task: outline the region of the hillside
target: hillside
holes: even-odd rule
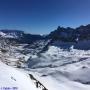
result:
[[[19,88],[18,90],[46,90],[44,89],[53,90],[90,90],[90,75],[89,77],[90,69],[90,25],[85,25],[87,26],[81,26],[75,29],[68,27],[70,28],[59,27],[54,31],[47,35],[40,35],[26,34],[25,32],[17,30],[0,30],[0,76],[0,86],[14,87],[15,86]],[[40,85],[37,89],[37,87],[36,81]]]
[[[4,64],[0,61],[0,89],[3,90],[8,90],[6,89],[11,90],[37,90],[37,89],[34,84],[30,79],[28,75],[29,74],[26,74],[17,70],[18,69],[15,69]]]

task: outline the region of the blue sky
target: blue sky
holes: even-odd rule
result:
[[[82,25],[90,24],[90,0],[0,0],[0,29],[13,29],[24,30],[26,32],[37,34],[46,34],[56,29],[60,24],[60,26],[69,27],[67,26],[74,27],[79,27],[77,26],[84,24]]]

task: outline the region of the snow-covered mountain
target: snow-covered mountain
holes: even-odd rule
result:
[[[25,33],[23,31],[15,30],[0,30],[0,36],[4,38],[17,38],[15,39],[22,37],[22,35]]]
[[[69,50],[64,50],[59,47],[53,46],[49,46],[49,47],[48,51],[47,51],[43,53],[42,53],[40,57],[34,57],[32,60],[31,57],[28,63],[28,68],[26,69],[30,71],[29,72],[33,72],[33,73],[37,79],[39,75],[39,81],[43,82],[46,87],[50,90],[58,90],[62,89],[69,90],[89,90],[90,88],[90,79],[89,75],[90,71],[90,50],[79,50],[73,49],[73,47],[68,51]],[[48,83],[45,82],[49,81],[48,82]]]
[[[8,66],[4,64],[0,61],[0,89],[3,90],[37,90],[37,89],[34,84],[30,79],[29,75],[19,71],[14,68]]]
[[[14,41],[18,43],[23,43],[28,44],[26,43],[31,43],[37,40],[41,40],[45,38],[44,37],[40,35],[38,35],[28,34],[23,31],[17,30],[9,30],[5,29],[7,30],[0,30],[0,38],[3,38]]]
[[[0,33],[0,77],[1,75],[0,82],[0,86],[4,86],[3,85],[10,87],[14,87],[15,86],[19,88],[19,90],[65,90],[90,90],[90,75],[89,77],[90,69],[90,25],[86,25],[88,26],[81,26],[75,29],[71,28],[66,28],[58,27],[57,30],[56,30],[52,32],[48,35],[43,36],[37,35],[27,34],[21,31],[1,30]],[[37,81],[39,86],[37,87]],[[6,74],[7,72],[8,74],[8,75]],[[20,86],[24,85],[23,86],[23,87]],[[27,81],[27,86],[26,84]]]

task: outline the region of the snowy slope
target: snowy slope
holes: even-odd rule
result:
[[[0,60],[8,65],[18,67],[18,62],[20,66],[20,67],[19,71],[6,65],[0,62],[0,86],[1,86],[5,87],[3,85],[11,87],[18,87],[19,89],[20,90],[37,90],[34,83],[30,80],[30,78],[26,73],[28,73],[34,75],[35,78],[39,81],[49,90],[90,90],[90,75],[89,77],[90,71],[90,50],[83,50],[73,49],[73,46],[72,46],[68,49],[63,49],[58,45],[56,43],[52,45],[48,45],[48,47],[44,47],[49,43],[43,40],[39,40],[41,41],[37,41],[29,45],[30,44],[19,44],[7,46],[5,47],[7,48],[3,48],[7,50],[7,52],[3,53],[4,52],[0,52]],[[25,72],[23,74],[22,70]],[[66,43],[65,45],[67,46]],[[20,71],[21,69],[21,73]],[[37,54],[38,53],[40,54]]]
[[[2,37],[6,35],[6,34],[0,31],[0,34]]]
[[[71,78],[73,78],[74,79],[76,74],[76,78],[77,78],[78,75],[78,78],[81,78],[81,80],[90,80],[90,78],[88,77],[87,77],[88,74],[89,77],[88,73],[89,75],[90,68],[88,72],[87,70],[87,73],[85,71],[85,73],[84,72],[83,70],[79,71],[81,70],[77,71],[78,73],[79,74],[75,73],[74,73],[69,75],[68,74],[68,72],[64,72],[60,71],[60,68],[56,69],[45,68],[43,69],[38,69],[33,71],[32,73],[34,76],[35,77],[49,89],[47,90],[90,90],[90,85],[79,83],[81,82],[72,81],[74,80],[68,79]],[[86,73],[86,74],[86,75],[84,75],[84,79],[82,75]],[[31,71],[28,71],[28,73],[31,73]],[[70,76],[69,78],[67,76],[67,75]],[[75,75],[72,75],[74,74],[75,74]]]
[[[5,33],[1,31],[0,32],[0,36],[4,38],[18,38],[18,36],[14,33]]]
[[[29,74],[30,73],[32,72],[33,75],[40,81],[50,90],[64,90],[62,89],[67,90],[90,90],[90,50],[81,50],[73,49],[73,45],[69,50],[60,49],[62,48],[55,46],[49,46],[48,50],[45,52],[41,54],[41,57],[37,57],[29,60],[29,65],[28,63],[29,68],[24,70],[26,71],[27,69]]]
[[[14,90],[13,88],[17,88],[15,90],[37,90],[34,84],[35,83],[32,83],[28,75],[13,68],[6,65],[1,62],[0,63],[0,88],[10,88],[10,90]],[[5,90],[7,89],[3,89],[1,90]]]

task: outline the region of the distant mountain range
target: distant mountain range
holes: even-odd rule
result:
[[[40,35],[27,34],[23,32],[25,31],[15,30],[10,30],[6,29],[4,30],[0,30],[0,37],[3,38],[17,41],[20,43],[30,43],[37,40],[43,39],[44,38]]]
[[[54,31],[50,33],[48,37],[51,38],[55,40],[59,40],[67,42],[75,42],[76,41],[88,39],[89,41],[90,37],[90,24],[87,24],[89,25],[83,26],[83,25],[79,27],[74,29],[74,28],[67,27],[67,28],[62,27],[58,26],[58,28]]]
[[[50,40],[50,42],[45,46],[51,45],[49,44],[53,44],[59,42],[59,44],[54,44],[57,45],[61,46],[61,48],[69,48],[73,45],[74,47],[80,49],[81,47],[81,49],[85,48],[83,45],[87,45],[86,47],[86,49],[90,49],[89,42],[90,44],[90,24],[89,24],[85,26],[83,26],[83,25],[74,29],[74,28],[67,27],[67,28],[62,27],[58,26],[58,28],[50,33],[50,34],[44,36],[43,34],[42,36],[40,35],[28,34],[23,31],[17,30],[0,30],[0,35],[1,39],[3,38],[4,40],[4,38],[9,40],[14,41],[17,43],[24,44],[22,43],[27,44],[31,44],[41,40],[46,40],[46,41]],[[46,49],[46,48],[47,47],[43,48]]]
[[[28,34],[24,33],[24,31],[16,30],[7,30],[9,29],[0,30],[0,36],[2,37],[9,38],[22,39],[26,40],[26,39],[30,40],[28,42],[32,40],[33,42],[33,40],[48,39],[58,40],[65,41],[66,43],[66,41],[70,42],[77,41],[77,37],[78,39],[79,40],[90,39],[90,24],[89,24],[85,26],[83,26],[83,25],[74,29],[75,28],[66,27],[68,28],[60,27],[59,25],[57,29],[53,31],[49,34],[45,36],[38,35]]]

